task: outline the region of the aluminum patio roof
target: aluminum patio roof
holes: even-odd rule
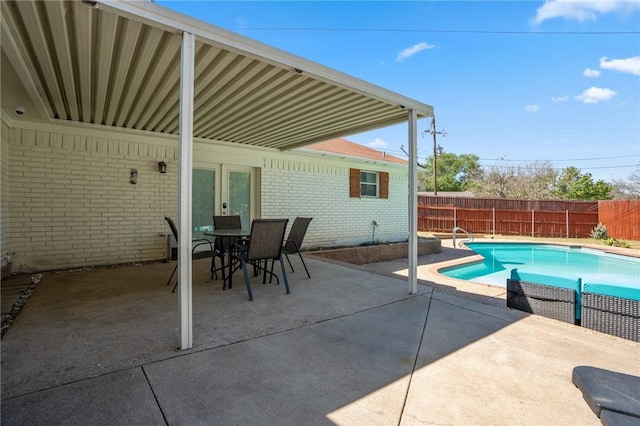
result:
[[[179,122],[181,34],[187,31],[196,35],[194,109],[194,137],[212,141],[219,140],[282,149],[288,149],[408,121],[408,109],[416,110],[418,118],[433,115],[433,107],[280,50],[148,2],[134,1],[2,1],[2,47],[3,111],[8,114],[27,101],[36,109],[30,112],[39,120],[69,121],[178,135]],[[20,81],[8,81],[12,76]]]

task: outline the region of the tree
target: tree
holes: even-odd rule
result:
[[[443,152],[441,147],[436,158],[437,180],[437,187],[438,191],[462,191],[466,190],[467,185],[471,178],[481,172],[478,156],[473,154],[462,154],[458,155],[451,153]],[[424,165],[425,170],[418,175],[418,182],[421,190],[426,191],[433,191],[433,156],[428,156]]]
[[[518,199],[548,199],[552,197],[556,174],[550,162],[546,161],[536,162],[523,165],[511,165],[506,163],[499,166],[491,166],[475,177],[468,185],[468,189],[478,196]]]
[[[558,198],[574,200],[605,200],[611,198],[612,185],[602,180],[594,181],[590,173],[581,173],[580,169],[571,166],[564,169],[557,180],[556,187],[554,193]]]
[[[630,176],[625,180],[614,180],[612,186],[612,190],[611,194],[613,198],[618,199],[640,199],[640,165]]]

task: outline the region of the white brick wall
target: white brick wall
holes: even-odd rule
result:
[[[166,256],[166,238],[160,234],[167,234],[168,228],[163,219],[164,214],[174,214],[177,210],[177,170],[173,167],[173,174],[161,175],[156,167],[159,160],[171,161],[175,159],[175,149],[130,141],[106,139],[14,128],[7,131],[10,144],[8,167],[10,176],[9,191],[2,191],[9,194],[10,211],[7,220],[3,219],[3,236],[8,228],[10,250],[13,255],[13,269],[20,271],[41,270],[159,259]],[[135,186],[129,183],[131,169],[138,169],[138,182]]]
[[[349,198],[349,169],[353,164],[343,160],[337,164],[320,164],[295,160],[267,159],[262,170],[262,217],[288,217],[291,223],[296,216],[314,217],[302,246],[310,248],[315,247],[358,244],[372,240],[373,220],[378,223],[374,238],[380,241],[402,241],[407,239],[408,219],[407,207],[408,197],[408,184],[407,171],[403,169],[389,170],[383,167],[365,166],[357,166],[365,170],[389,172],[389,199]]]
[[[57,126],[9,126],[3,121],[0,157],[2,199],[1,218],[2,254],[10,253],[14,271],[25,272],[162,259],[166,257],[168,227],[163,218],[168,215],[178,219],[177,141],[173,138],[159,137],[141,133],[103,133],[101,128],[80,129]],[[258,217],[288,217],[291,224],[296,216],[313,217],[304,246],[312,247],[354,244],[372,240],[373,219],[379,224],[375,232],[375,240],[398,241],[407,239],[407,170],[399,166],[372,165],[357,161],[225,144],[195,144],[194,152],[199,164],[234,164],[260,168]],[[390,172],[389,200],[349,198],[349,167]],[[138,169],[138,184],[129,184],[130,169]],[[158,173],[158,161],[165,161],[169,165],[167,174]]]

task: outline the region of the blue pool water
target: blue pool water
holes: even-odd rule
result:
[[[591,282],[621,285],[625,287],[640,288],[640,259],[631,257],[611,254],[598,250],[585,248],[543,244],[509,243],[467,243],[468,247],[485,258],[483,262],[442,269],[438,272],[449,277],[504,287],[512,269],[517,268],[522,271],[565,277],[574,279],[582,277],[582,282]]]

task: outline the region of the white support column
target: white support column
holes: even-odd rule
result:
[[[192,288],[192,182],[193,147],[193,122],[195,50],[195,38],[193,34],[183,32],[181,60],[180,101],[179,145],[179,220],[178,263],[180,326],[180,349],[185,350],[193,347]]]
[[[408,252],[409,256],[409,268],[408,272],[409,284],[409,294],[417,294],[418,290],[417,285],[417,268],[418,246],[417,242],[418,238],[417,215],[417,128],[417,112],[410,108],[408,112],[409,146],[409,200],[408,204],[409,212],[409,248]]]

